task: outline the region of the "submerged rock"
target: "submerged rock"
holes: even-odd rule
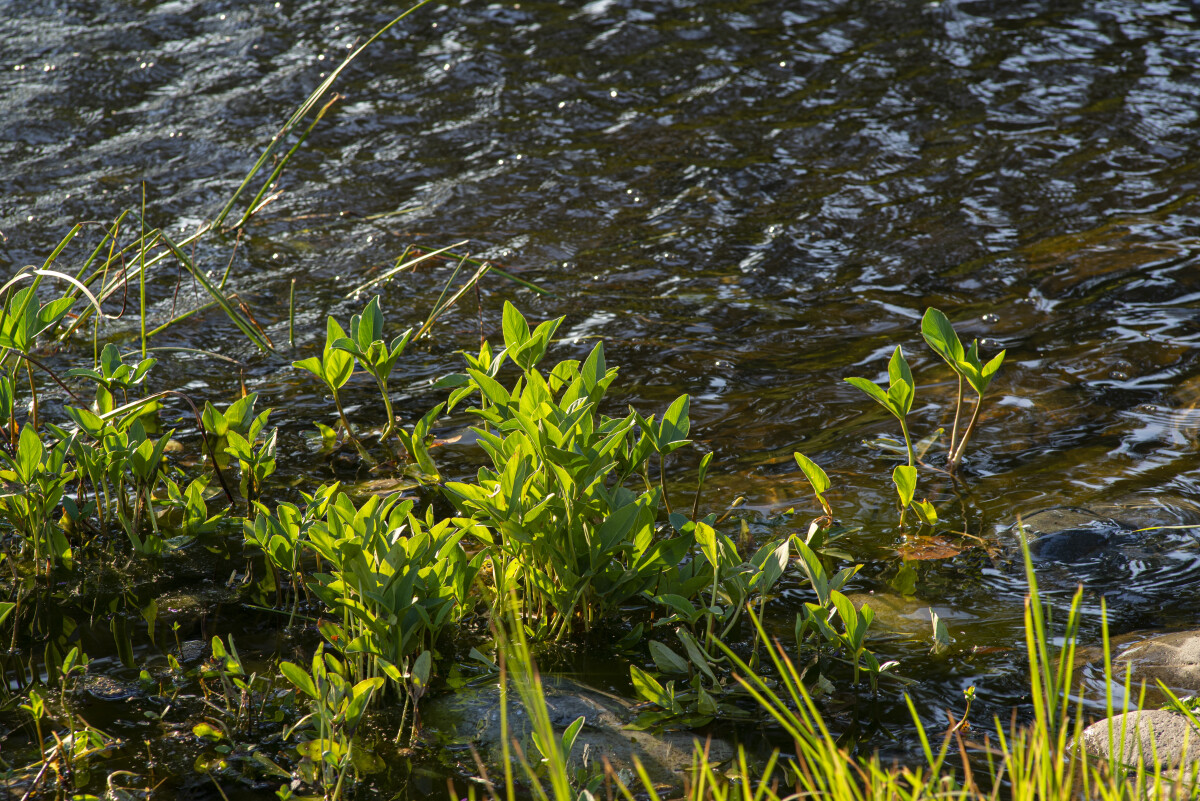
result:
[[[97,700],[108,702],[127,701],[142,696],[142,691],[136,684],[120,681],[105,675],[88,673],[82,683],[82,690]]]
[[[1100,515],[1087,509],[1074,507],[1055,507],[1034,513],[1021,521],[1029,543],[1031,555],[1036,559],[1060,562],[1073,562],[1089,556],[1101,549],[1111,545],[1129,531],[1111,518]]]
[[[936,612],[941,619],[960,623],[973,620],[973,615],[942,605],[933,604],[915,597],[885,592],[851,592],[846,595],[859,610],[866,603],[875,614],[872,624],[872,633],[887,633],[907,639],[929,640],[932,635],[932,622],[931,611]]]
[[[586,719],[571,754],[570,767],[574,770],[582,769],[589,773],[602,771],[605,758],[624,780],[635,780],[633,760],[635,756],[643,764],[651,781],[659,785],[681,786],[691,766],[696,746],[705,747],[704,739],[689,733],[669,732],[657,735],[623,728],[634,718],[631,702],[565,678],[543,677],[547,707],[557,736],[582,715]],[[487,766],[497,766],[503,763],[503,742],[500,723],[500,695],[498,683],[464,689],[425,700],[421,706],[423,728],[452,750],[464,750],[474,746]],[[538,754],[531,741],[531,724],[514,685],[509,687],[507,713],[510,735],[519,741],[526,754],[532,758]],[[709,762],[724,762],[733,756],[733,748],[725,741],[713,740],[708,743]],[[470,756],[462,760],[470,764]]]
[[[159,621],[168,624],[177,621],[190,621],[200,618],[222,604],[234,602],[239,598],[239,588],[221,584],[210,583],[199,587],[173,590],[157,597],[158,616]]]
[[[1058,506],[1028,515],[1021,521],[1030,544],[1030,551],[1045,589],[1053,593],[1073,593],[1076,586],[1082,584],[1088,597],[1105,597],[1110,611],[1139,627],[1161,626],[1182,615],[1194,620],[1194,589],[1200,581],[1200,542],[1192,532],[1179,526],[1193,517],[1186,507],[1167,507],[1134,495],[1085,507]],[[1009,547],[1011,562],[1019,571],[1022,559],[1017,546],[1015,522]]]

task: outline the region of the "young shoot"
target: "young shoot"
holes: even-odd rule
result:
[[[967,444],[979,419],[984,394],[1003,362],[1006,352],[1002,351],[985,364],[979,356],[978,340],[973,341],[970,347],[965,349],[945,314],[935,308],[929,308],[922,319],[922,335],[927,343],[956,373],[958,380],[958,388],[947,468],[948,472],[954,472],[960,464]],[[976,400],[968,426],[959,440],[958,429],[964,403],[964,380],[976,392]]]
[[[335,348],[334,343],[345,337],[345,332],[332,316],[327,319],[327,330],[325,343],[320,357],[313,357],[292,363],[293,366],[308,371],[314,375],[330,390],[343,426],[350,438],[357,443],[357,439],[343,409],[338,390],[347,383],[353,372],[354,358],[349,352]]]
[[[383,340],[383,321],[379,296],[375,296],[368,304],[361,315],[352,315],[350,337],[337,337],[332,344],[335,349],[351,354],[365,370],[375,378],[383,402],[386,418],[385,426],[380,435],[380,441],[386,441],[395,428],[395,420],[388,389],[388,378],[398,360],[413,336],[413,329],[409,329],[388,344]]]
[[[849,377],[844,380],[864,392],[899,420],[907,452],[909,466],[915,466],[915,456],[913,446],[906,419],[912,407],[915,394],[915,384],[911,371],[900,346],[897,346],[889,362],[888,372],[890,385],[886,391],[869,379],[858,377]]]

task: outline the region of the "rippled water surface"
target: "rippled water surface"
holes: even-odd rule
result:
[[[580,356],[600,337],[622,373],[614,405],[658,411],[681,392],[692,395],[693,438],[716,458],[703,503],[715,510],[744,495],[751,522],[813,501],[790,455],[802,449],[830,471],[838,517],[864,526],[850,547],[866,565],[854,590],[896,611],[878,649],[927,679],[912,689],[933,721],[974,682],[988,714],[1021,701],[1024,668],[1019,657],[1024,582],[1010,527],[1017,517],[1055,506],[1089,507],[1130,529],[1200,520],[1200,212],[1199,21],[1187,2],[626,2],[430,4],[388,33],[351,65],[335,86],[341,96],[281,177],[277,195],[240,238],[210,239],[195,255],[206,270],[223,271],[232,259],[230,284],[280,348],[261,356],[216,310],[193,316],[154,343],[206,349],[238,359],[242,367],[187,353],[166,357],[155,380],[217,402],[232,400],[242,383],[280,411],[282,474],[298,481],[376,479],[349,463],[310,456],[301,434],[333,411],[314,385],[288,365],[322,337],[326,313],[345,319],[362,303],[345,296],[412,245],[433,249],[455,243],[549,292],[540,296],[494,276],[447,315],[433,337],[404,358],[397,409],[411,419],[441,399],[427,384],[457,365],[453,352],[499,334],[499,304],[510,297],[533,318],[567,315],[556,357]],[[148,218],[172,231],[189,232],[218,211],[287,116],[350,49],[398,13],[389,4],[195,0],[0,1],[0,264],[7,272],[44,259],[75,221],[111,219],[146,196]],[[919,316],[934,305],[988,353],[1009,352],[965,467],[966,491],[924,479],[954,532],[922,541],[895,527],[888,456],[860,442],[895,430],[843,376],[882,377],[892,345],[903,344],[920,382],[914,430],[948,426],[955,385],[919,340]],[[1189,530],[1129,535],[1103,554],[1042,564],[1045,587],[1059,604],[1084,582],[1085,637],[1098,638],[1100,598],[1106,598],[1117,631],[1200,624],[1200,548]],[[445,264],[387,285],[383,305],[396,331],[422,320],[451,271]],[[177,290],[172,265],[150,282],[158,320],[204,300],[186,280]],[[956,641],[950,657],[929,659],[929,606],[945,618]],[[379,418],[367,382],[354,384],[351,416],[366,423]],[[463,445],[442,450],[446,473],[469,472],[474,457]],[[879,705],[885,730],[904,718],[901,696],[893,687]],[[674,463],[680,493],[691,492],[698,455]],[[287,295],[297,279],[296,348],[288,350]],[[907,600],[894,587],[905,557],[918,576]],[[231,611],[216,629],[271,626]],[[871,746],[910,749],[902,733]],[[80,264],[89,248],[72,247],[62,264]],[[464,419],[447,418],[440,433],[459,431]],[[410,791],[443,792],[437,780]]]

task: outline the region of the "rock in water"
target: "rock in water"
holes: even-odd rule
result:
[[[1183,631],[1156,636],[1134,645],[1123,652],[1114,662],[1114,674],[1123,676],[1125,664],[1130,666],[1133,687],[1137,687],[1144,681],[1149,689],[1156,686],[1156,680],[1160,680],[1171,690],[1178,693],[1193,694],[1200,693],[1200,631]]]
[[[628,701],[562,677],[543,677],[546,701],[551,722],[558,736],[581,715],[586,719],[571,754],[571,770],[603,771],[603,759],[607,759],[625,782],[636,781],[633,762],[634,755],[643,765],[651,781],[658,785],[682,786],[686,774],[691,767],[696,746],[705,747],[705,740],[689,733],[669,732],[658,735],[623,728],[633,718],[632,705]],[[473,745],[490,769],[503,763],[499,684],[493,683],[464,689],[425,700],[421,706],[423,729],[441,740],[441,744],[452,750],[464,750]],[[537,752],[532,743],[530,722],[515,686],[510,683],[507,714],[511,737],[517,738],[528,757],[536,759]],[[718,763],[733,757],[733,748],[725,741],[713,740],[708,743],[709,762]]]
[[[1055,507],[1034,513],[1022,521],[1029,543],[1031,555],[1036,559],[1058,562],[1075,562],[1111,544],[1126,530],[1113,520],[1085,509],[1072,507]]]

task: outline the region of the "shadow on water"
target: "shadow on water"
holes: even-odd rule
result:
[[[657,410],[682,391],[692,395],[693,437],[717,458],[702,504],[717,510],[742,495],[752,531],[761,534],[784,509],[808,510],[812,498],[790,455],[800,448],[829,470],[838,517],[862,524],[850,550],[867,564],[851,589],[881,612],[878,650],[924,680],[911,690],[931,722],[961,702],[961,688],[980,686],[980,720],[1024,701],[1020,644],[1024,583],[1011,529],[1017,517],[1061,507],[1086,510],[1112,538],[1102,549],[1041,558],[1046,593],[1060,603],[1084,583],[1084,638],[1098,638],[1100,598],[1106,598],[1116,632],[1200,623],[1198,543],[1190,531],[1133,532],[1200,520],[1200,310],[1197,83],[1200,24],[1189,4],[981,2],[530,2],[433,4],[388,35],[343,75],[340,100],[282,177],[279,195],[240,241],[208,241],[195,257],[209,271],[233,261],[231,285],[277,342],[287,342],[288,286],[298,280],[297,352],[307,353],[322,334],[325,314],[350,315],[349,289],[395,261],[407,244],[435,248],[456,240],[553,294],[515,293],[531,318],[567,314],[557,356],[582,356],[599,337],[622,372],[619,403]],[[170,230],[191,230],[218,210],[279,124],[353,44],[391,18],[374,3],[0,2],[0,267],[39,263],[76,220],[106,220],[147,193],[149,217]],[[920,384],[914,427],[947,426],[955,385],[919,342],[919,315],[931,304],[947,311],[965,337],[1010,354],[965,470],[968,489],[929,485],[956,533],[921,541],[894,526],[889,456],[859,443],[893,430],[841,377],[882,375],[892,342],[906,345]],[[329,405],[283,358],[257,355],[222,316],[210,312],[171,328],[157,344],[206,347],[238,359],[240,368],[186,353],[164,359],[155,380],[220,403],[244,385],[277,411],[290,483],[377,478],[353,462],[312,456],[302,436]],[[396,409],[411,420],[437,401],[427,385],[455,364],[454,352],[498,331],[500,303],[514,287],[491,282],[405,358]],[[384,304],[397,331],[423,319],[445,280],[446,268],[424,269],[384,288]],[[269,617],[244,611],[240,601],[187,636],[273,631]],[[85,612],[121,594],[99,592],[81,599],[76,623],[97,629],[123,618],[145,648],[145,623],[132,611]],[[895,731],[907,717],[899,689],[886,687],[864,732]],[[192,286],[157,280],[152,288],[156,316],[203,301]],[[558,657],[609,689],[626,692],[627,666]],[[955,642],[946,656],[930,655],[929,608],[946,620]],[[469,474],[477,457],[463,443],[440,449],[446,473]],[[354,420],[375,419],[368,382],[355,380],[346,407]],[[122,681],[128,671],[103,636],[81,635]],[[805,599],[795,583],[779,603],[781,628]],[[903,732],[868,743],[904,755],[914,747]],[[138,604],[173,588],[147,577],[133,591]],[[693,484],[698,456],[675,463],[680,493]],[[237,558],[201,579],[221,585]],[[423,779],[413,793],[442,792],[437,781]],[[449,418],[441,434],[459,434],[464,418]],[[860,712],[833,710],[842,723]]]

